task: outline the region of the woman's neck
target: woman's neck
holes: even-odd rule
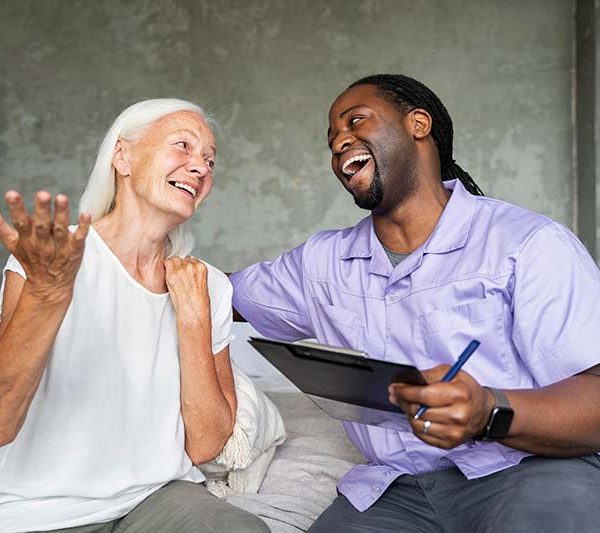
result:
[[[102,239],[134,279],[153,292],[165,292],[166,288],[165,280],[164,263],[166,255],[167,231],[163,228],[157,228],[152,225],[139,221],[132,222],[119,213],[113,211],[95,222],[93,227]]]

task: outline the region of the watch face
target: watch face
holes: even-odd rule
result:
[[[501,439],[507,436],[513,419],[514,413],[512,409],[503,407],[496,407],[493,411],[487,437],[491,439]]]

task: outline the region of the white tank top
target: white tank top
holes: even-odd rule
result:
[[[205,478],[192,464],[184,449],[184,427],[180,409],[180,373],[175,315],[169,295],[152,293],[134,280],[92,227],[87,238],[83,261],[75,283],[74,295],[48,359],[47,366],[22,428],[13,442],[0,448],[0,532],[50,530],[113,520],[126,514],[150,494],[171,480],[182,479],[200,482]],[[222,272],[208,264],[211,307],[213,352],[221,351],[231,341],[231,284]],[[26,277],[21,265],[11,256],[5,268]]]

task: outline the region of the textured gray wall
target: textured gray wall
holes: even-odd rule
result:
[[[600,145],[600,99],[597,95],[600,81],[598,77],[600,64],[599,59],[600,42],[598,36],[600,32],[600,0],[577,0],[576,6],[575,45],[575,110],[574,114],[575,144],[574,156],[576,172],[575,186],[576,222],[579,236],[597,260],[600,252],[600,167],[598,146]]]
[[[63,1],[3,0],[0,4],[0,189],[17,188],[28,196],[41,187],[78,198],[90,169],[102,134],[121,109],[138,99],[161,96],[183,97],[203,104],[222,124],[214,190],[193,221],[198,244],[196,254],[227,271],[259,259],[272,257],[322,228],[350,225],[363,216],[331,173],[325,138],[327,108],[335,96],[349,83],[362,75],[383,71],[403,72],[427,83],[439,94],[456,122],[456,158],[488,194],[532,208],[571,226],[574,219],[571,103],[573,4],[565,0],[327,0],[271,0]]]

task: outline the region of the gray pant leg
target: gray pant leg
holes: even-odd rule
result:
[[[525,459],[521,464],[489,476],[468,481],[457,468],[416,476],[400,476],[373,506],[361,513],[355,510],[345,497],[339,495],[309,529],[311,533],[439,532],[460,533],[576,533],[600,531],[600,459],[595,456],[568,459],[533,457]]]
[[[404,475],[398,478],[371,507],[363,512],[357,511],[344,495],[339,495],[334,501],[317,519],[308,531],[314,533],[437,533],[442,531],[437,522],[436,514],[414,476]]]
[[[600,461],[596,455],[584,458],[553,458],[533,457],[525,459],[520,464],[500,472],[475,480],[468,481],[456,469],[440,472],[431,478],[431,487],[425,489],[447,531],[454,533],[529,533],[533,532],[556,533],[580,533],[600,530],[600,508],[598,501],[600,494]]]
[[[123,518],[119,522],[112,532],[117,533],[269,533],[269,529],[261,519],[226,502],[217,498],[208,491],[204,485],[185,481],[172,481],[148,497]]]
[[[103,523],[95,524],[91,524],[87,525],[55,530],[49,530],[40,533],[112,533],[114,526],[119,520],[114,520],[112,521]],[[35,531],[30,533],[36,533]]]

